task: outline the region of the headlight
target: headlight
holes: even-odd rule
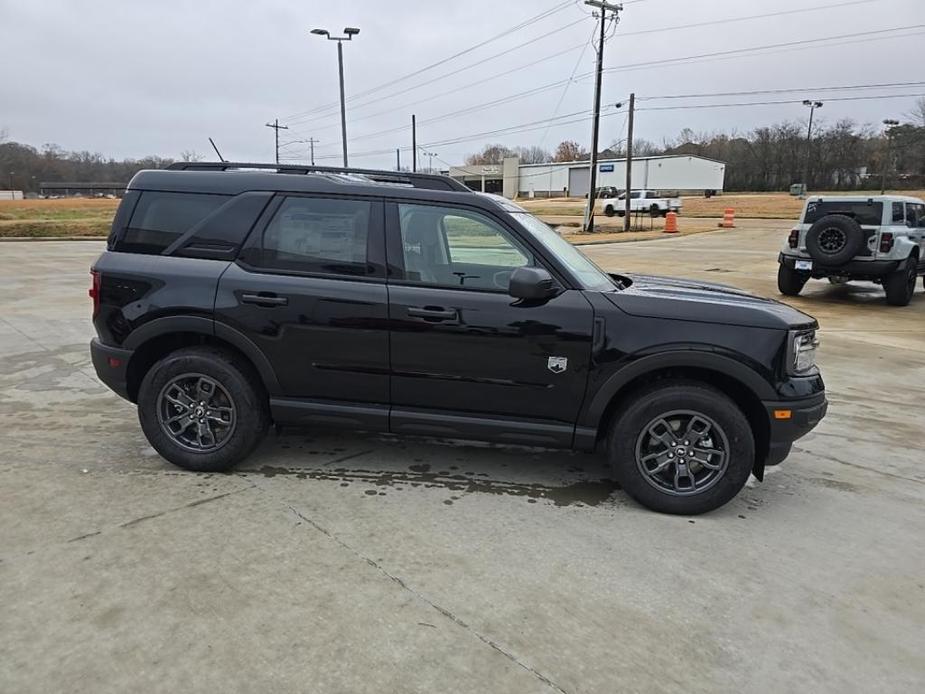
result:
[[[816,352],[819,342],[813,329],[808,331],[790,331],[788,345],[788,372],[793,375],[804,375],[815,367]]]

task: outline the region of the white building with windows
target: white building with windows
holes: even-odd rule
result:
[[[463,182],[472,189],[502,194],[506,197],[584,197],[590,190],[590,161],[520,165],[518,157],[508,157],[502,164],[451,167],[447,175]],[[694,155],[665,155],[634,158],[632,165],[632,188],[637,189],[665,190],[686,193],[722,192],[726,163]],[[626,177],[626,159],[606,159],[598,161],[597,186],[624,189]]]

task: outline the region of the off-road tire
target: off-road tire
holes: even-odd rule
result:
[[[823,266],[835,267],[843,265],[850,261],[862,248],[864,244],[864,232],[856,220],[845,215],[832,214],[824,216],[812,224],[806,235],[805,241],[807,252],[817,263]]]
[[[692,515],[704,513],[720,507],[735,497],[745,484],[754,466],[755,454],[754,435],[746,417],[734,402],[720,391],[706,384],[694,381],[677,380],[653,383],[631,394],[628,404],[613,422],[608,439],[608,456],[615,478],[632,498],[652,510],[671,514]],[[719,433],[713,433],[726,449],[725,467],[704,490],[681,496],[664,491],[648,480],[639,461],[640,442],[647,440],[649,425],[656,419],[682,411],[696,413],[713,421]]]
[[[218,472],[227,470],[248,456],[266,435],[270,421],[268,397],[253,368],[236,355],[218,348],[202,346],[186,348],[170,353],[151,367],[141,382],[138,400],[138,416],[143,431],[151,446],[166,460],[185,469],[203,472]],[[201,375],[214,382],[226,393],[233,406],[234,424],[227,436],[216,450],[195,451],[181,445],[165,429],[158,409],[162,406],[162,393],[173,380],[190,375]]]
[[[887,303],[894,306],[908,306],[914,294],[917,276],[917,256],[913,255],[909,259],[907,268],[892,273],[883,279],[882,283],[886,294]]]
[[[810,277],[806,273],[794,270],[781,263],[778,270],[778,288],[781,294],[787,296],[798,296]]]

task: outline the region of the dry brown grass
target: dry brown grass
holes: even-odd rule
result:
[[[736,216],[742,218],[797,219],[802,209],[803,201],[786,193],[730,193],[707,199],[699,196],[683,196],[683,210],[679,220],[686,218],[721,218],[726,207],[734,208]],[[585,200],[580,198],[518,200],[520,204],[535,214],[542,216],[579,216],[583,214]],[[814,192],[812,194],[831,195],[878,195],[880,191],[838,192]],[[925,191],[899,191],[900,194],[925,198]]]
[[[0,237],[97,237],[107,235],[119,200],[71,198],[73,199],[45,200],[0,201]]]

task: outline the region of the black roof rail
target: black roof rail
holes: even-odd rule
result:
[[[331,167],[325,166],[232,162],[175,162],[167,167],[168,170],[199,171],[222,171],[238,169],[256,169],[288,174],[308,174],[312,173],[333,174],[358,174],[377,182],[408,185],[424,189],[472,192],[469,188],[459,181],[443,175],[344,167]]]

